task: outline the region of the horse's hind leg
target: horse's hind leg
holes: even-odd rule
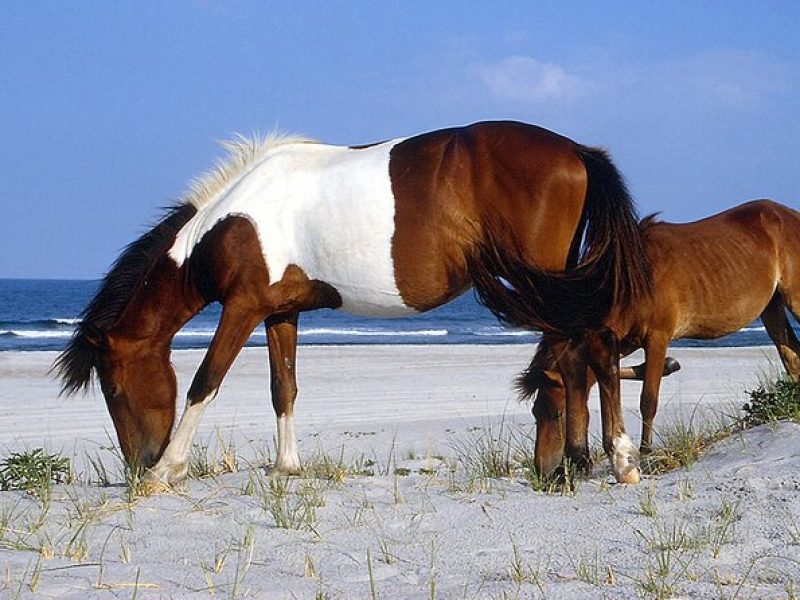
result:
[[[642,418],[642,434],[640,446],[640,450],[643,454],[652,451],[653,424],[658,405],[660,385],[665,366],[665,361],[668,344],[670,339],[668,335],[654,334],[648,337],[645,346],[645,368],[642,391],[640,398],[640,410]]]
[[[278,446],[277,450],[276,469],[286,473],[297,474],[301,468],[293,421],[293,407],[297,392],[295,368],[296,363],[297,329],[298,312],[294,312],[287,316],[283,315],[270,318],[265,321],[267,335],[270,367],[272,401],[277,421]]]
[[[792,329],[784,308],[784,302],[780,292],[776,292],[762,313],[761,318],[768,333],[776,347],[786,371],[793,381],[800,381],[800,343]],[[793,307],[792,313],[797,318],[796,310],[800,307]]]

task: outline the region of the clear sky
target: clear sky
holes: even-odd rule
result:
[[[160,2],[0,2],[0,277],[95,278],[101,276],[121,250],[159,216],[159,208],[181,198],[190,179],[211,167],[222,152],[216,142],[238,132],[281,130],[333,143],[358,144],[486,119],[511,118],[539,124],[586,144],[606,146],[627,178],[642,214],[659,211],[670,221],[693,220],[755,197],[770,197],[800,209],[800,2],[673,1],[667,2],[258,2],[197,0]]]

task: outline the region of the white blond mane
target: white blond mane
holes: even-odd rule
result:
[[[257,162],[270,150],[280,146],[297,143],[316,143],[315,141],[302,136],[285,134],[274,131],[266,135],[256,133],[249,137],[237,134],[231,139],[219,143],[227,152],[227,156],[218,160],[215,167],[211,170],[190,181],[188,192],[184,195],[184,202],[199,208],[210,201],[231,181]]]

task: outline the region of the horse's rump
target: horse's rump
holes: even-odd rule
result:
[[[576,231],[575,242],[580,245],[576,263],[563,272],[546,271],[521,259],[521,249],[500,245],[492,238],[478,242],[470,267],[479,300],[507,325],[559,333],[573,333],[580,330],[600,327],[612,306],[625,307],[650,291],[649,267],[640,236],[633,201],[620,174],[604,151],[577,145],[574,149],[586,168],[587,188],[583,217],[584,229]]]

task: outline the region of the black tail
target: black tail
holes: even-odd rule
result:
[[[515,248],[501,247],[493,238],[479,244],[470,262],[470,271],[479,301],[491,310],[500,321],[512,326],[568,335],[601,326],[612,306],[624,308],[649,291],[649,266],[642,244],[633,201],[620,174],[606,153],[602,150],[576,145],[576,151],[585,165],[588,181],[583,218],[585,230],[576,232],[577,239],[584,237],[577,264],[562,272],[545,271],[522,260],[522,253]]]

